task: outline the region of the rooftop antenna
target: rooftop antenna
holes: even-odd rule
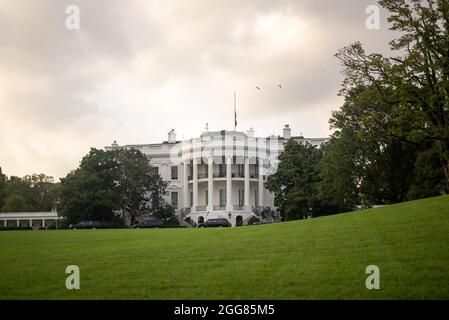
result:
[[[206,132],[209,130],[208,123],[206,123],[206,127],[205,128]]]

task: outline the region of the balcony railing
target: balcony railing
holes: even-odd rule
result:
[[[219,173],[220,172],[217,172],[213,173],[213,178],[226,178],[227,176],[225,172]],[[245,178],[245,175],[240,173],[232,173],[231,176],[233,178]],[[208,173],[202,173],[198,174],[198,179],[207,179],[208,177]],[[251,179],[257,179],[259,178],[259,174],[250,174],[249,177]],[[193,175],[189,175],[188,178],[189,182],[193,180]]]
[[[244,206],[236,205],[234,205],[233,208],[235,211],[243,211],[244,210]]]
[[[226,207],[224,206],[214,206],[213,209],[215,211],[225,211],[226,209]]]
[[[196,209],[197,212],[203,212],[207,210],[207,206],[197,206]]]
[[[215,172],[213,175],[214,178],[222,178],[226,177],[226,173],[224,172],[219,173],[221,172]]]

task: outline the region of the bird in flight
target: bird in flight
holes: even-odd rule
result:
[[[280,84],[278,84],[279,88],[282,88],[282,85]]]
[[[258,90],[262,90],[260,88],[256,86],[257,91]]]

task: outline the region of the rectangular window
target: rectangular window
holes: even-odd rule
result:
[[[159,167],[153,166],[152,166],[150,170],[151,170],[152,174],[157,175],[159,174]]]
[[[220,189],[219,192],[220,192],[219,195],[219,201],[220,207],[226,207],[226,189]]]
[[[224,177],[226,174],[226,164],[219,164],[219,173],[220,177]]]
[[[240,189],[238,190],[239,194],[238,192],[239,200],[239,206],[242,207],[244,206],[244,189]]]
[[[190,195],[190,207],[194,206],[193,205],[193,193],[191,190]]]
[[[178,166],[172,166],[171,169],[171,179],[174,180],[178,180]]]
[[[208,190],[206,190],[205,192],[205,196],[206,202],[205,200],[206,205],[209,205],[208,192]]]
[[[255,206],[257,207],[259,204],[259,191],[257,188],[255,191]]]
[[[238,164],[238,176],[240,177],[244,177],[244,164]]]
[[[171,192],[171,203],[172,207],[176,210],[178,209],[178,192]]]

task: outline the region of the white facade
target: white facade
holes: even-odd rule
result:
[[[246,132],[226,131],[204,132],[200,137],[177,142],[174,130],[169,131],[167,142],[155,144],[130,145],[120,146],[115,142],[105,150],[117,148],[134,148],[139,150],[147,156],[152,166],[158,168],[158,172],[164,180],[169,182],[167,200],[175,209],[180,220],[190,220],[197,224],[210,218],[219,217],[228,219],[233,226],[245,224],[251,216],[257,214],[263,209],[275,210],[273,203],[273,195],[263,187],[267,177],[276,170],[277,158],[287,140],[292,139],[302,143],[306,141],[319,147],[328,138],[308,138],[291,136],[291,130],[287,124],[283,131],[283,136],[255,137],[252,129]]]

